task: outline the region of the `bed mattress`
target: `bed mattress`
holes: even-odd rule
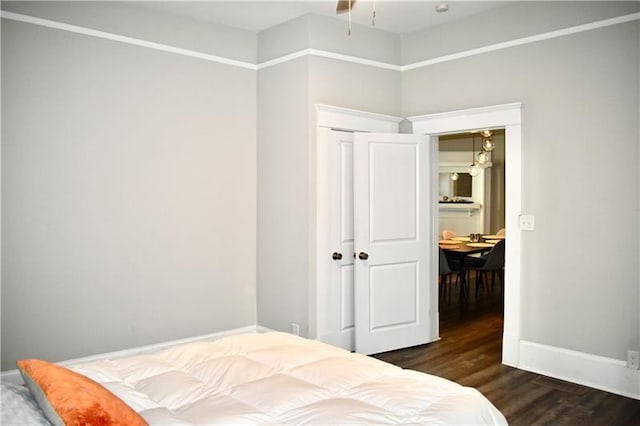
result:
[[[353,353],[319,342],[283,333],[265,333],[229,336],[215,341],[184,344],[150,354],[71,365],[70,368],[101,383],[143,416],[151,424],[244,424],[251,423],[300,424],[357,423],[380,424],[463,424],[484,425],[507,424],[503,415],[478,391],[435,376],[400,368],[373,358]]]

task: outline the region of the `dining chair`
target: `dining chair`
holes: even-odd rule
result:
[[[455,284],[459,283],[460,275],[459,265],[454,262],[450,262],[444,251],[439,247],[439,275],[440,287],[439,298],[441,301],[450,298],[451,288],[450,289],[452,276],[455,274],[456,277]]]
[[[454,231],[447,229],[446,229],[442,231],[442,238],[445,240],[453,239],[452,238],[457,236],[457,235]]]
[[[485,280],[490,273],[491,277],[491,289],[492,291],[495,283],[495,275],[498,275],[502,291],[504,287],[504,280],[502,275],[505,261],[505,241],[501,240],[495,244],[495,245],[485,257],[477,258],[467,258],[465,262],[465,269],[464,273],[473,271],[477,272],[476,277],[476,288],[475,292],[477,297],[480,288],[481,286],[484,290]]]

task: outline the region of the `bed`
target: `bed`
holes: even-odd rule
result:
[[[212,341],[183,344],[149,354],[75,364],[66,367],[76,376],[94,381],[122,401],[146,422],[154,424],[208,425],[213,424],[352,424],[356,423],[379,424],[453,424],[506,425],[505,417],[478,391],[435,376],[400,368],[373,358],[353,353],[319,342],[283,333],[237,334]],[[5,414],[12,409],[7,406],[3,390],[3,424],[12,424]],[[50,419],[45,406],[44,415]],[[27,374],[27,382],[34,380]],[[39,401],[39,405],[50,403]]]

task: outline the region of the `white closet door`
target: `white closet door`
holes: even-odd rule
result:
[[[353,246],[354,240],[353,217],[353,132],[333,131],[327,129],[326,144],[320,146],[318,164],[321,169],[318,186],[319,190],[318,277],[318,300],[319,340],[350,350],[354,350],[354,270]]]
[[[371,354],[425,343],[430,340],[430,321],[429,317],[430,295],[429,283],[431,274],[429,260],[432,252],[431,219],[430,202],[432,193],[429,183],[430,152],[427,138],[422,136],[399,134],[367,134],[355,133],[353,151],[354,208],[355,264],[355,350],[360,353]]]

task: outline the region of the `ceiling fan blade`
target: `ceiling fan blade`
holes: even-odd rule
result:
[[[349,10],[349,0],[338,0],[336,9],[336,13],[341,13],[345,12]],[[353,8],[353,6],[356,0],[351,0],[351,8]]]

